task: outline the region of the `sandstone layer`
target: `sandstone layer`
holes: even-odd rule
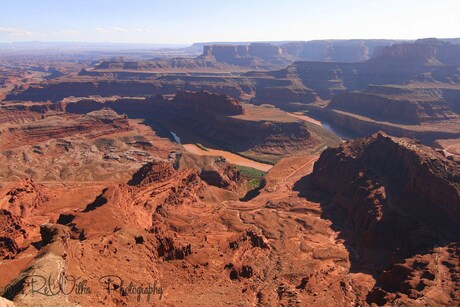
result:
[[[158,121],[163,125],[176,132],[180,129],[183,138],[192,131],[212,144],[264,161],[273,162],[284,156],[302,152],[313,152],[321,150],[325,146],[333,146],[339,143],[337,138],[320,127],[285,115],[282,111],[240,105],[238,101],[228,96],[202,92],[195,93],[189,92],[179,92],[174,98],[170,100],[159,95],[145,99],[123,99],[100,101],[85,99],[61,103],[60,108],[70,113],[84,113],[108,107],[120,113],[124,113],[133,118],[144,118],[154,122]],[[196,143],[196,137],[190,136],[191,142]]]
[[[346,143],[339,148],[326,150],[315,165],[311,178],[313,186],[329,195],[323,200],[324,217],[331,219],[351,253],[352,269],[360,271],[369,272],[376,277],[377,282],[366,298],[368,303],[385,304],[410,304],[411,300],[423,298],[429,305],[452,304],[458,300],[459,283],[456,273],[458,265],[458,237],[460,222],[460,176],[458,163],[449,160],[433,150],[408,139],[399,139],[381,133],[365,139],[357,139]],[[445,296],[436,296],[437,291],[443,292]]]

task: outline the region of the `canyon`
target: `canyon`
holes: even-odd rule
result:
[[[245,66],[222,67],[223,71],[204,65],[201,71],[182,71],[173,64],[170,72],[157,70],[146,63],[129,64],[119,59],[112,63],[105,62],[73,74],[56,77],[49,81],[29,86],[19,86],[6,95],[6,100],[16,100],[40,102],[52,101],[57,103],[70,96],[81,97],[93,96],[150,97],[159,94],[167,96],[175,95],[177,91],[206,91],[228,95],[241,101],[259,105],[270,104],[287,111],[302,111],[361,136],[383,130],[398,136],[414,137],[431,146],[437,139],[453,139],[458,137],[458,120],[459,70],[458,45],[445,40],[424,39],[413,42],[395,43],[391,46],[377,45],[372,50],[372,56],[359,62],[326,62],[298,61],[282,69],[269,71]],[[225,57],[243,58],[252,54],[275,59],[282,55],[287,45],[250,44],[246,45],[206,45],[200,59],[210,58],[219,65],[227,65]],[[308,42],[301,46],[311,46]]]
[[[216,306],[363,306],[408,305],[447,306],[460,304],[460,81],[460,52],[458,40],[421,39],[416,41],[378,40],[329,40],[296,42],[198,43],[186,48],[152,50],[76,51],[59,54],[54,51],[10,51],[0,63],[0,306]],[[36,292],[37,281],[42,282],[55,294],[46,296]],[[330,125],[354,135],[348,140],[340,139]],[[84,287],[71,287],[78,280]]]
[[[158,122],[170,131],[181,132],[180,137],[183,142],[190,143],[200,143],[214,145],[253,159],[272,163],[285,156],[301,153],[307,154],[320,151],[324,147],[339,144],[338,138],[323,128],[305,121],[294,119],[280,110],[272,108],[242,105],[235,99],[225,95],[218,95],[207,92],[199,92],[195,93],[180,91],[170,100],[166,99],[160,95],[148,98],[130,99],[131,98],[101,101],[86,99],[61,102],[58,108],[69,113],[84,113],[105,108],[109,108],[133,118],[143,118],[149,121]]]
[[[180,305],[206,304],[210,296],[219,301],[237,301],[243,304],[277,305],[332,304],[339,305],[404,303],[409,304],[421,296],[429,304],[452,304],[458,301],[458,246],[458,207],[460,196],[458,165],[431,149],[409,140],[379,134],[366,139],[357,139],[327,150],[318,158],[314,156],[300,156],[282,159],[267,173],[265,185],[258,196],[247,202],[239,200],[237,190],[243,183],[238,171],[222,164],[215,174],[227,174],[218,180],[207,172],[200,172],[194,157],[152,161],[143,166],[125,183],[103,185],[98,189],[85,190],[85,199],[68,208],[62,200],[62,196],[84,192],[74,186],[46,186],[29,180],[11,184],[2,189],[2,194],[11,199],[3,214],[15,216],[14,223],[25,226],[7,226],[3,233],[15,241],[4,243],[2,270],[20,266],[35,274],[83,276],[90,272],[96,277],[112,272],[112,263],[117,263],[117,275],[137,284],[158,282],[164,288],[162,297],[152,295],[150,302]],[[60,294],[50,299],[28,295],[29,287],[26,273],[11,281],[5,297],[20,305],[31,306],[37,303],[95,304],[101,300],[108,305],[130,304],[137,297],[113,291],[109,297],[97,278],[88,278],[88,286],[95,291],[95,295]],[[19,202],[28,210],[27,214],[13,211]],[[38,240],[41,245],[37,250],[31,243]],[[395,233],[407,235],[395,240]],[[406,197],[417,194],[420,200]],[[18,234],[12,235],[12,229],[19,229]],[[147,297],[142,297],[142,304],[147,304]]]

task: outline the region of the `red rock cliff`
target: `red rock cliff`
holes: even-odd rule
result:
[[[385,58],[390,61],[400,61],[406,65],[408,64],[437,65],[447,65],[460,66],[460,46],[447,43],[434,39],[422,39],[413,43],[397,44],[387,47],[382,48],[379,52],[379,56],[375,59],[381,58]]]
[[[195,93],[187,91],[179,91],[174,98],[174,102],[176,103],[185,105],[187,108],[191,108],[195,110],[195,111],[210,112],[221,115],[236,115],[243,114],[243,109],[237,100],[226,95],[219,95],[204,91]]]
[[[367,298],[368,303],[397,305],[426,295],[433,304],[442,302],[429,297],[430,290],[451,293],[452,302],[456,300],[456,292],[460,289],[459,276],[455,272],[458,268],[459,247],[453,242],[458,242],[460,226],[460,165],[441,156],[429,148],[418,144],[408,139],[396,138],[380,133],[365,139],[358,139],[345,143],[339,148],[325,150],[313,168],[312,181],[315,188],[324,192],[329,198],[324,201],[324,216],[332,221],[334,226],[340,229],[342,238],[350,252],[352,267],[359,271],[372,272],[378,282]],[[446,279],[445,286],[432,281]],[[445,275],[441,272],[449,270],[455,274]],[[448,298],[441,304],[449,304]]]
[[[332,203],[345,213],[341,220],[350,232],[350,241],[361,255],[361,260],[372,254],[374,262],[384,266],[401,257],[428,248],[443,238],[453,239],[459,235],[454,231],[460,227],[460,166],[456,163],[448,160],[428,148],[408,139],[396,138],[380,133],[366,139],[358,139],[345,143],[339,148],[326,150],[315,165],[313,175],[313,182],[316,187],[332,196]],[[377,247],[379,249],[380,261],[373,253]]]

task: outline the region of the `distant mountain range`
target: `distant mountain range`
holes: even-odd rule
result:
[[[0,43],[0,49],[31,50],[44,50],[51,49],[74,50],[102,51],[107,50],[111,51],[116,50],[144,50],[148,49],[152,50],[167,49],[179,49],[185,52],[189,52],[202,53],[204,46],[219,45],[235,45],[248,46],[252,44],[268,44],[277,46],[310,45],[333,45],[339,47],[348,47],[361,44],[382,45],[388,45],[389,43],[404,42],[404,40],[378,39],[363,39],[333,40],[288,41],[270,41],[248,42],[198,42],[191,45],[185,44],[127,43],[93,42],[54,42],[32,41],[27,41]],[[460,44],[460,38],[448,38],[440,40],[454,44]],[[416,40],[405,40],[405,42],[412,42]]]

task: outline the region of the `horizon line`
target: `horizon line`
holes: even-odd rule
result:
[[[32,40],[16,41],[0,42],[0,44],[13,44],[36,43],[45,43],[43,44],[51,43],[74,44],[107,44],[130,45],[162,45],[179,46],[199,44],[208,44],[210,43],[215,44],[224,43],[222,44],[237,43],[268,43],[287,42],[285,43],[294,42],[301,42],[324,41],[342,41],[365,40],[379,40],[402,41],[412,41],[424,39],[453,40],[460,39],[460,37],[437,37],[427,36],[429,37],[409,38],[330,38],[312,39],[300,40],[296,39],[290,40],[291,39],[273,40],[244,40],[238,41],[234,40],[224,41],[200,41],[189,43],[178,43],[156,42],[124,42],[102,41],[54,41]]]

